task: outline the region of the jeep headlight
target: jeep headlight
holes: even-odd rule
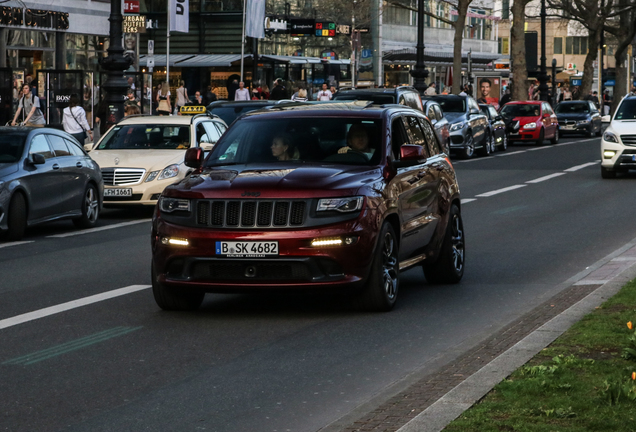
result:
[[[459,130],[463,128],[465,124],[462,122],[457,122],[459,123],[455,123],[450,126],[450,130],[451,132]]]
[[[364,197],[360,196],[355,197],[335,198],[320,199],[318,203],[316,211],[335,211],[345,213],[356,211],[361,209],[364,201]]]
[[[190,212],[190,200],[188,199],[177,198],[165,197],[161,197],[160,202],[160,207],[161,211],[168,213],[177,211],[181,211]]]
[[[169,178],[176,177],[179,173],[179,166],[178,164],[174,164],[167,167],[162,170],[158,177],[158,180],[168,179]]]

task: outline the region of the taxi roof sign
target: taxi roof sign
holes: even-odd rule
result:
[[[207,111],[205,106],[183,106],[181,107],[180,108],[180,113],[183,114],[189,115],[200,114],[205,114]]]

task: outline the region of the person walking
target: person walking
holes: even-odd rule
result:
[[[185,87],[185,82],[181,79],[179,88],[177,90],[177,94],[175,104],[177,113],[178,113],[181,107],[184,106],[190,102],[190,100],[187,93],[187,89]]]
[[[609,89],[605,89],[602,97],[603,99],[603,114],[605,115],[609,115],[612,101],[612,98],[609,92]]]
[[[237,101],[247,101],[251,99],[249,90],[244,87],[244,82],[242,81],[240,82],[239,83],[239,88],[235,91],[235,95],[234,100]]]
[[[22,85],[22,95],[18,104],[18,108],[11,124],[15,127],[17,119],[22,111],[23,117],[23,125],[33,127],[44,127],[46,123],[42,112],[40,108],[40,103],[39,98],[32,93],[30,85],[26,83]]]
[[[171,106],[170,97],[171,93],[169,88],[169,84],[167,82],[163,82],[161,89],[157,93],[157,99],[158,105],[157,112],[159,116],[166,115],[170,115],[171,111]]]
[[[562,100],[565,101],[571,101],[573,96],[572,97],[572,92],[570,91],[569,86],[565,86],[565,87],[562,93],[563,93],[563,97]]]
[[[286,94],[286,90],[282,83],[282,79],[278,78],[274,83],[274,88],[273,88],[269,97],[270,100],[281,100],[286,99],[287,95]]]
[[[84,145],[87,137],[93,138],[91,130],[86,118],[86,111],[80,105],[79,97],[75,94],[72,94],[69,101],[69,106],[63,109],[63,114],[62,125],[64,130],[78,140],[82,146]]]
[[[432,96],[436,95],[436,83],[434,82],[432,82],[425,91],[424,94],[427,96]]]
[[[322,84],[322,89],[318,92],[316,101],[330,101],[333,97],[331,92],[332,91],[328,90],[328,85],[325,83]]]

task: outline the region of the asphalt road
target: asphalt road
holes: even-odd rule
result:
[[[630,220],[636,209],[633,190],[636,173],[614,180],[601,180],[599,139],[567,138],[556,146],[512,146],[506,152],[467,161],[456,161],[467,242],[467,265],[464,280],[457,286],[427,285],[420,268],[403,273],[398,304],[390,314],[353,313],[339,298],[313,295],[208,295],[201,309],[192,313],[169,313],[158,310],[148,287],[150,283],[150,211],[105,211],[99,230],[79,233],[70,222],[59,222],[31,230],[21,244],[0,244],[0,430],[75,431],[317,431],[362,406],[369,407],[408,381],[413,374],[429,373],[558,292],[559,284],[636,237],[636,223]],[[131,292],[83,305],[66,303],[130,286]]]

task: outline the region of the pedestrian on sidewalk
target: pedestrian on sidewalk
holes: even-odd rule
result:
[[[305,89],[301,88],[299,88],[298,92],[292,96],[292,100],[295,101],[302,102],[307,101],[307,92]]]
[[[244,82],[242,81],[240,82],[239,83],[239,88],[235,91],[235,95],[234,100],[237,101],[247,101],[251,99],[249,90],[248,89],[244,87]]]
[[[40,103],[39,98],[32,93],[30,85],[26,83],[22,85],[22,96],[18,104],[18,107],[11,125],[15,126],[17,119],[22,111],[23,125],[33,127],[44,127],[46,123],[42,112],[40,108]]]
[[[62,123],[63,129],[77,139],[82,146],[85,144],[87,136],[92,140],[93,136],[92,132],[86,118],[86,112],[80,105],[79,97],[75,94],[72,94],[69,101],[69,106],[63,109],[63,116]]]
[[[157,112],[159,116],[166,115],[170,115],[171,111],[171,107],[170,98],[171,93],[169,88],[169,84],[167,82],[163,82],[161,89],[157,93],[157,99],[158,105]]]
[[[287,98],[286,90],[283,84],[282,83],[282,79],[279,78],[275,80],[274,84],[274,88],[273,88],[269,97],[270,100],[282,100]]]
[[[179,88],[177,90],[176,103],[175,101],[176,109],[176,113],[180,112],[180,108],[190,102],[190,100],[187,93],[187,89],[185,87],[185,82],[181,79]]]
[[[325,83],[322,84],[322,89],[318,92],[317,97],[317,101],[330,101],[333,97],[331,92],[332,91],[328,90],[328,85]]]

